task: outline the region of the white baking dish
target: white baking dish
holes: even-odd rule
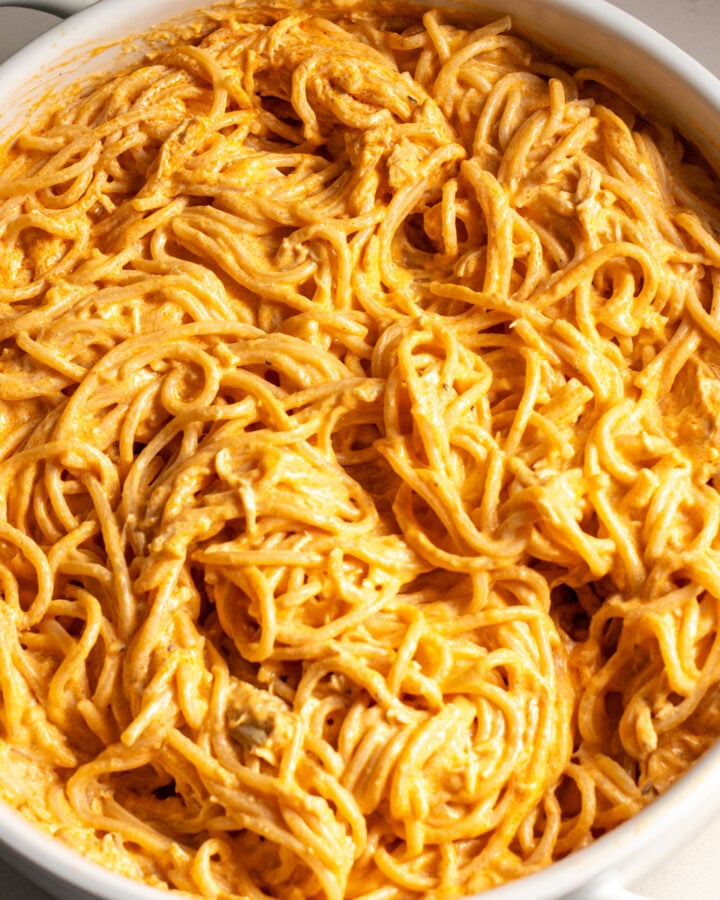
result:
[[[493,0],[477,4],[512,14],[517,25],[579,61],[612,62],[612,67],[661,113],[670,115],[690,138],[698,143],[712,163],[720,169],[720,82],[686,54],[646,26],[602,0]],[[482,895],[493,900],[607,900],[633,897],[625,888],[674,853],[720,813],[720,745],[708,753],[688,774],[653,805],[591,846],[540,873]],[[33,3],[0,0],[0,5],[28,5],[70,17],[0,66],[0,135],[7,135],[24,122],[37,99],[72,78],[107,69],[117,49],[109,45],[197,6],[199,0],[103,0],[80,12],[88,4],[82,0],[55,0]],[[158,900],[167,894],[121,878],[90,863],[23,820],[17,813],[0,803],[0,853],[30,879],[61,900]]]

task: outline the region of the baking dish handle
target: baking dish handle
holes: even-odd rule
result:
[[[9,6],[29,8],[44,12],[50,13],[65,18],[92,5],[97,0],[0,0],[0,7]]]
[[[646,900],[648,899],[625,888],[612,878],[604,878],[600,883],[596,883],[591,886],[587,885],[578,892],[574,892],[563,899],[566,900]]]

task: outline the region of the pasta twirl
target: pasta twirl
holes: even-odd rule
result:
[[[403,900],[462,896],[529,874],[576,850],[639,811],[699,757],[720,732],[720,517],[718,432],[720,344],[720,193],[715,178],[668,125],[647,120],[599,69],[564,67],[513,30],[511,20],[473,21],[453,13],[380,3],[218,5],[162,36],[141,61],[77,89],[4,149],[0,207],[0,793],[27,817],[104,865],[154,886],[200,898]]]

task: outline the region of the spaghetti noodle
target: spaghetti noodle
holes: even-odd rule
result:
[[[563,67],[512,30],[510,21],[470,22],[443,12],[377,4],[295,5],[286,2],[207,9],[128,69],[86,84],[5,150],[0,188],[0,786],[4,798],[45,829],[110,868],[155,886],[205,898],[398,900],[467,895],[545,867],[633,815],[681,774],[717,737],[720,670],[720,381],[720,196],[717,183],[669,127],[647,121],[604,71]]]

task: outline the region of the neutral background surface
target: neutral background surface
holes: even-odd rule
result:
[[[644,21],[679,45],[720,77],[720,0],[614,0],[615,5]],[[720,896],[720,819],[655,873],[632,886],[632,891],[649,900],[717,900]],[[1,8],[0,13],[0,61],[58,20],[51,15],[23,9]],[[0,860],[0,900],[54,900],[47,893],[37,888]]]

